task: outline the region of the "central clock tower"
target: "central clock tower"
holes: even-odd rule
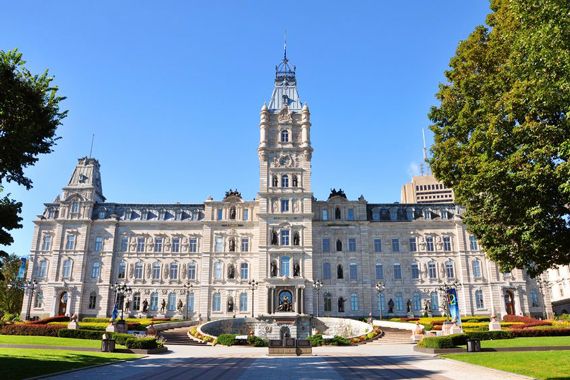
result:
[[[259,206],[259,246],[260,300],[267,300],[259,306],[256,311],[263,314],[287,313],[312,314],[312,287],[313,279],[312,256],[312,216],[311,165],[312,150],[310,139],[310,114],[308,106],[300,101],[297,89],[296,76],[296,68],[289,63],[285,52],[282,62],[276,68],[275,82],[271,100],[262,107],[260,115],[260,141],[258,150],[259,156],[260,189],[258,194]]]

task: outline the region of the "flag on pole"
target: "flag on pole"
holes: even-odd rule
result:
[[[114,320],[118,318],[118,312],[119,314],[118,305],[119,304],[115,303],[114,308],[112,314],[112,320]]]

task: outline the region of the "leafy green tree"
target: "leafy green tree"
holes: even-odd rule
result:
[[[464,220],[469,230],[475,234],[488,255],[504,270],[523,267],[533,276],[554,265],[570,263],[570,214],[570,167],[568,161],[570,153],[570,2],[566,0],[492,0],[490,13],[487,17],[487,27],[479,26],[460,44],[445,74],[448,83],[441,84],[437,95],[440,105],[432,108],[429,115],[433,123],[431,128],[435,135],[431,165],[434,174],[447,185],[453,187],[457,202],[466,208]]]
[[[24,286],[23,279],[18,278],[19,269],[21,265],[21,258],[14,254],[12,254],[2,260],[4,265],[1,270],[3,278],[0,282],[0,312],[7,314],[19,314],[22,309],[22,304],[24,293]]]
[[[40,154],[50,153],[57,139],[55,135],[56,129],[66,115],[68,111],[60,111],[59,104],[64,98],[57,94],[58,88],[52,85],[53,78],[49,76],[47,70],[40,75],[34,75],[25,66],[21,53],[16,50],[8,51],[0,51],[0,194],[3,190],[3,182],[13,182],[30,189],[32,185],[32,180],[24,175],[24,169],[36,163]],[[12,243],[13,239],[9,231],[16,228],[21,228],[21,220],[19,216],[22,204],[10,198],[10,194],[5,194],[0,197],[0,245],[5,246]],[[0,256],[6,257],[7,253],[0,249]]]

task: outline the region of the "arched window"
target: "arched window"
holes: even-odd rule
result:
[[[478,309],[484,309],[484,305],[483,292],[481,289],[475,291],[475,295],[476,307]]]
[[[240,278],[243,279],[248,279],[249,277],[249,268],[248,263],[241,263],[240,266]]]
[[[341,211],[339,207],[336,207],[335,210],[335,220],[340,220],[341,218]]]
[[[343,267],[342,264],[338,264],[337,269],[337,279],[343,279],[344,277],[343,271]]]
[[[40,290],[39,289],[36,293],[34,303],[34,308],[42,308],[43,306],[43,292]]]
[[[351,297],[351,310],[353,311],[357,311],[359,310],[358,299],[358,295],[356,294],[352,294]]]
[[[446,262],[445,266],[446,270],[446,274],[447,278],[455,278],[454,267],[453,261],[450,260]]]
[[[222,262],[219,262],[219,261],[214,264],[214,279],[217,280],[222,280]]]
[[[94,291],[90,293],[89,297],[89,301],[88,308],[91,309],[91,310],[96,308],[97,300],[97,293]]]
[[[40,278],[45,278],[47,274],[47,264],[48,264],[47,260],[43,259],[45,260],[40,261],[39,265],[38,276]]]
[[[158,292],[152,292],[150,296],[150,310],[153,311],[157,311],[158,309]]]
[[[118,279],[125,279],[126,277],[126,269],[127,265],[125,261],[121,261],[118,268],[118,273],[117,275]]]
[[[197,265],[196,267],[196,262],[192,262],[188,264],[188,280],[196,280],[196,272]]]
[[[437,292],[433,291],[435,292],[431,292],[430,297],[430,304],[432,312],[434,311],[438,311],[439,309],[439,298]]]
[[[91,273],[91,278],[94,279],[98,279],[100,275],[100,270],[101,266],[100,262],[97,261],[92,264]]]
[[[332,299],[331,294],[327,292],[328,293],[324,293],[324,311],[327,312],[331,312],[332,310]]]
[[[428,275],[430,279],[436,279],[437,277],[437,271],[436,264],[434,261],[430,261],[428,264]]]
[[[289,142],[289,134],[288,130],[282,130],[281,133],[281,142]]]
[[[289,179],[288,175],[284,174],[286,175],[282,175],[281,180],[281,186],[282,188],[286,188],[289,187]]]
[[[281,230],[280,234],[281,236],[281,238],[280,245],[285,246],[289,246],[290,244],[290,231],[285,229],[286,230]]]
[[[73,201],[71,204],[70,212],[73,214],[75,214],[79,212],[79,202],[77,201]]]
[[[272,178],[272,187],[278,187],[278,177],[275,175],[273,175]]]
[[[194,310],[194,294],[195,293],[191,292],[187,294],[187,311],[189,312],[193,312]]]
[[[174,292],[170,292],[168,295],[167,310],[170,311],[175,311],[176,309],[176,295]]]
[[[178,263],[174,262],[173,261],[170,265],[170,270],[169,277],[174,280],[178,279]]]
[[[215,312],[220,312],[221,310],[221,297],[220,293],[215,293],[213,294],[212,307],[212,311]]]
[[[292,178],[292,187],[294,187],[294,188],[298,187],[298,179],[297,175],[293,175]]]
[[[342,242],[339,238],[339,240],[337,240],[336,245],[336,250],[340,252],[341,250],[342,252]]]
[[[160,279],[160,275],[161,267],[159,262],[156,262],[152,264],[152,278],[153,280],[157,280]]]
[[[143,263],[141,262],[137,262],[136,264],[135,262],[134,275],[135,279],[142,279],[143,277]]]
[[[242,312],[246,312],[248,308],[248,294],[245,292],[241,292],[240,295],[239,299],[240,299],[239,311]]]
[[[72,260],[68,258],[64,261],[63,266],[62,276],[64,279],[68,279],[71,277],[72,269]]]
[[[229,264],[227,267],[227,278],[230,279],[234,279],[235,277],[235,268],[234,264]]]
[[[330,263],[326,262],[324,262],[323,265],[323,278],[324,280],[328,280],[331,279],[331,267]]]
[[[474,278],[481,278],[481,267],[480,262],[478,259],[474,259],[472,263],[473,275]]]
[[[280,261],[280,276],[290,276],[290,257],[288,256],[281,256]]]

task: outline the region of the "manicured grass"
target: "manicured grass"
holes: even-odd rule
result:
[[[141,357],[141,355],[127,354],[92,352],[76,352],[64,350],[17,349],[0,348],[0,379],[21,379],[93,365],[100,364],[122,360],[130,360]]]
[[[533,351],[531,352],[491,352],[441,355],[444,357],[469,363],[506,371],[541,379],[570,378],[570,360],[568,360],[568,351],[547,351],[541,352]]]
[[[481,348],[486,348],[519,347],[551,346],[570,346],[570,336],[556,336],[552,337],[533,337],[521,338],[507,339],[493,340],[481,341]]]
[[[9,344],[32,345],[64,346],[73,347],[94,347],[96,348],[101,346],[101,341],[97,340],[67,338],[36,336],[3,335],[0,335],[0,344]],[[117,348],[123,348],[123,346],[117,345]]]

